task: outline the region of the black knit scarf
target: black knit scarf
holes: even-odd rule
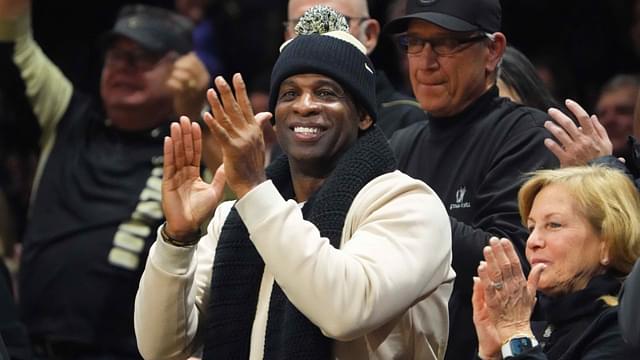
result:
[[[593,337],[601,332],[601,327],[609,326],[610,311],[611,307],[599,298],[605,295],[616,296],[622,283],[612,274],[606,273],[592,278],[585,289],[569,294],[558,297],[549,297],[541,294],[539,298],[539,306],[546,320],[531,325],[548,359],[564,359],[581,358],[578,354],[582,351]]]
[[[229,214],[222,229],[215,256],[211,284],[211,291],[204,343],[203,359],[249,359],[251,331],[255,316],[259,290],[264,268],[264,263],[251,241],[246,228],[234,207]],[[320,189],[313,194],[303,207],[304,218],[316,225],[321,235],[328,238],[334,247],[339,247],[345,217],[356,194],[372,179],[396,169],[396,161],[384,135],[374,127],[361,135],[358,140],[342,157],[333,172]],[[319,328],[313,324],[290,303],[278,285],[274,281],[269,309],[264,352],[264,359],[330,359],[332,352],[332,340],[323,336]],[[287,156],[280,156],[267,170],[267,174],[286,200],[294,198]]]

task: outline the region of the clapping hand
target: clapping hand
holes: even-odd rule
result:
[[[502,343],[514,335],[531,335],[530,318],[536,299],[536,291],[538,282],[544,268],[544,264],[536,264],[532,269],[528,279],[524,276],[519,259],[511,242],[507,239],[500,239],[493,237],[490,241],[490,245],[485,247],[483,251],[485,259],[478,267],[478,277],[474,278],[473,294],[472,299],[474,324],[478,335],[480,355],[485,359],[497,357]]]
[[[216,141],[222,147],[223,163],[224,169],[229,186],[234,192],[238,198],[242,198],[249,191],[266,179],[264,168],[265,160],[265,147],[262,127],[271,117],[271,113],[261,113],[254,115],[247,93],[246,86],[240,74],[234,74],[233,81],[235,95],[228,83],[220,76],[215,79],[215,85],[219,95],[212,89],[207,90],[207,97],[213,113],[205,113],[204,120],[209,127]]]
[[[225,179],[224,170],[221,165],[216,172],[211,184],[204,182],[200,176],[200,165],[202,149],[202,135],[199,125],[190,121],[188,117],[182,116],[179,123],[175,122],[171,124],[171,136],[165,138],[164,147],[164,160],[162,186],[162,205],[167,223],[165,230],[170,237],[178,241],[198,232],[202,223],[208,219],[222,198]]]

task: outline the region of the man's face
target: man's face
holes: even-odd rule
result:
[[[612,143],[614,155],[620,155],[624,153],[627,147],[627,137],[633,133],[633,115],[638,89],[632,86],[624,86],[602,94],[598,100],[596,107],[596,114],[603,125],[606,129]]]
[[[279,89],[275,112],[277,138],[284,152],[288,154],[293,168],[302,169],[311,169],[321,175],[332,171],[338,159],[357,139],[359,130],[368,128],[373,122],[368,115],[364,115],[357,109],[351,96],[335,81],[325,76],[316,74],[301,74],[292,76],[283,81]]]
[[[285,30],[285,39],[287,40],[291,38],[295,35],[293,30],[299,18],[310,8],[316,5],[325,5],[334,9],[350,19],[349,23],[350,33],[366,46],[367,44],[367,36],[365,30],[366,23],[368,16],[366,1],[360,0],[339,1],[333,0],[290,0],[288,4],[288,25]]]
[[[495,61],[491,61],[486,39],[465,44],[454,54],[444,56],[436,54],[428,43],[418,54],[408,54],[409,73],[414,95],[423,108],[436,117],[451,116],[459,113],[485,92],[493,84],[488,78],[489,70],[493,71],[495,67]],[[452,32],[433,24],[419,20],[412,20],[409,24],[407,35],[425,39],[436,39],[450,37],[475,36],[470,34]]]
[[[103,102],[107,112],[114,111],[138,110],[141,108],[153,106],[162,107],[172,106],[172,95],[166,83],[171,73],[176,55],[172,53],[161,55],[149,52],[133,41],[123,36],[114,41],[106,51],[102,73],[100,89]],[[114,124],[122,128],[136,128],[135,124]]]

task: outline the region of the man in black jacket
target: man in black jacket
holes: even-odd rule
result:
[[[164,217],[160,204],[160,184],[162,173],[163,135],[168,134],[169,122],[182,113],[198,119],[210,75],[192,52],[192,25],[189,20],[162,8],[140,5],[131,5],[123,8],[114,27],[104,40],[105,53],[100,86],[102,107],[77,89],[44,54],[33,38],[30,23],[30,0],[0,0],[0,57],[4,64],[0,87],[8,93],[21,94],[28,99],[40,130],[42,150],[32,193],[29,218],[24,238],[19,280],[21,317],[29,332],[35,356],[39,358],[99,358],[139,359],[133,329],[133,302],[142,268],[157,227]]]
[[[389,33],[400,33],[398,41],[407,54],[412,88],[417,99],[427,112],[428,122],[413,125],[396,133],[390,141],[398,158],[400,169],[428,183],[438,193],[448,210],[452,224],[453,252],[453,266],[457,274],[456,284],[449,304],[450,316],[450,334],[446,359],[469,359],[474,357],[476,340],[472,319],[471,297],[472,279],[490,236],[506,237],[513,241],[522,257],[527,232],[520,222],[517,201],[517,193],[526,173],[541,168],[555,167],[557,163],[554,157],[543,145],[543,139],[549,135],[542,125],[547,118],[546,114],[499,97],[496,82],[497,69],[506,45],[506,37],[499,32],[501,23],[501,8],[498,0],[459,0],[437,1],[411,0],[407,4],[406,15],[391,21],[383,30]]]

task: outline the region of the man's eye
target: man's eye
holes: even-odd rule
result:
[[[440,50],[447,51],[455,50],[460,44],[460,43],[457,39],[453,38],[441,38],[443,39],[432,40],[433,47],[437,50],[436,51]]]
[[[424,42],[423,40],[419,38],[409,37],[406,40],[407,46],[411,47],[422,46],[422,45]]]
[[[317,91],[317,94],[318,96],[323,98],[336,96],[335,92],[332,91],[327,89],[321,89]]]
[[[289,100],[294,98],[296,94],[293,90],[287,90],[289,91],[284,91],[280,94],[279,99],[282,100]]]

